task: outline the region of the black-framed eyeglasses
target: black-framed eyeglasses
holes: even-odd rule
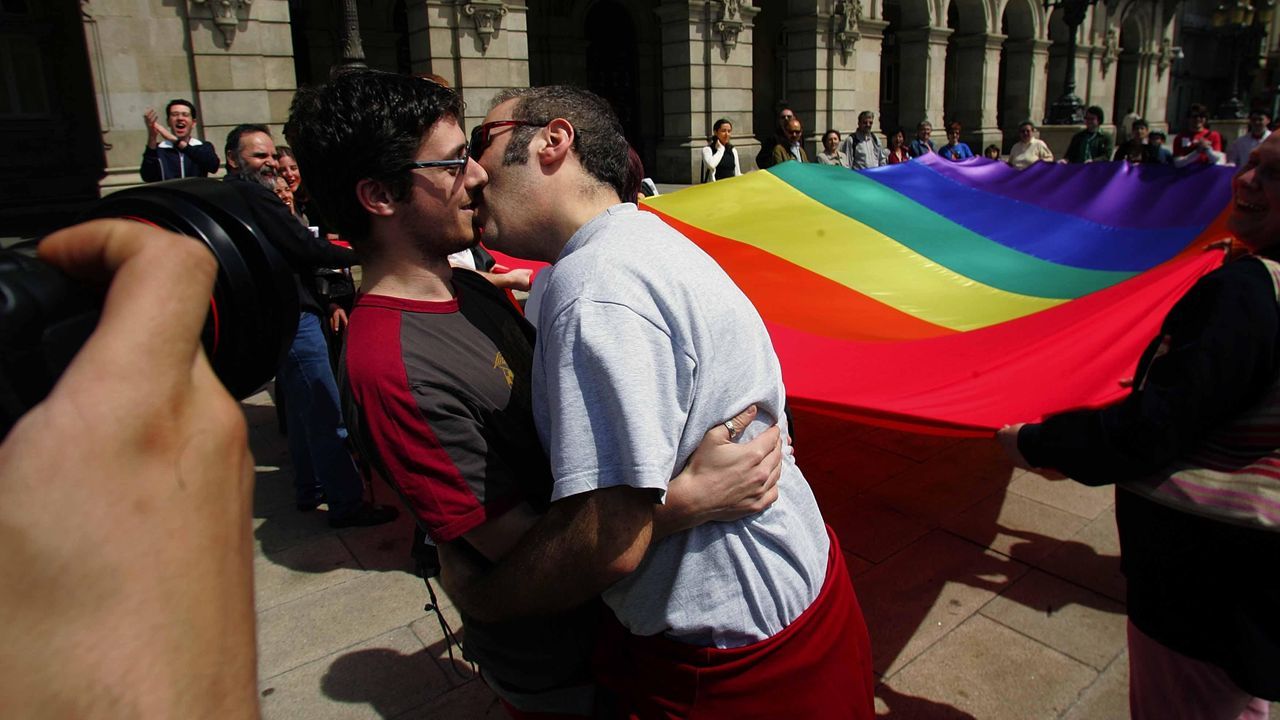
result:
[[[498,120],[481,124],[473,129],[469,146],[470,157],[478,161],[491,141],[492,130],[503,127],[542,127],[548,123],[516,120]]]
[[[441,168],[459,169],[463,168],[471,159],[465,147],[461,157],[447,160],[439,160],[413,161],[406,164],[405,170],[418,169]]]

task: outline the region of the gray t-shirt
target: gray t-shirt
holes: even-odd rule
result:
[[[781,418],[784,395],[780,367],[765,327],[751,303],[708,255],[653,215],[619,203],[578,229],[547,274],[534,361],[533,402],[538,432],[551,457],[555,482],[552,500],[621,484],[654,490],[659,499],[708,430],[755,402],[761,413],[741,437],[752,438]],[[828,535],[810,488],[788,452],[779,484],[780,499],[765,511],[733,523],[708,523],[654,543],[638,569],[603,593],[604,600],[633,634],[667,636],[700,646],[737,647],[773,636],[808,608],[822,587],[828,554]]]

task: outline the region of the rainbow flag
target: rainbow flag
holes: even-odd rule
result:
[[[1080,165],[1037,164],[1023,171],[981,158],[954,164],[931,155],[911,162],[862,172],[796,162],[647,200],[644,205],[711,254],[750,298],[766,322],[780,358],[791,403],[797,408],[927,433],[986,435],[1000,426],[1074,408],[1102,406],[1123,396],[1139,356],[1174,302],[1202,276],[1220,265],[1225,254],[1204,247],[1230,236],[1224,225],[1232,168],[1206,166],[1188,169],[1108,163]]]

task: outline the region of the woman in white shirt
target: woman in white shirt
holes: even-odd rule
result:
[[[1021,170],[1039,161],[1050,162],[1054,160],[1053,154],[1046,144],[1036,136],[1036,129],[1033,123],[1028,120],[1018,126],[1019,140],[1011,147],[1007,163],[1016,169]]]
[[[741,175],[742,173],[737,151],[731,144],[732,123],[727,118],[721,118],[714,123],[713,130],[713,135],[709,138],[708,145],[702,149],[703,171],[703,182],[711,182]]]

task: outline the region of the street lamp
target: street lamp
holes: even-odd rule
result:
[[[1256,8],[1247,0],[1224,0],[1215,8],[1211,22],[1229,41],[1232,55],[1231,96],[1219,107],[1218,116],[1224,118],[1241,118],[1245,116],[1244,106],[1239,97],[1240,66],[1242,58],[1241,47],[1253,47],[1256,53],[1257,41],[1265,35],[1270,24],[1275,5],[1274,0],[1259,0]]]
[[[1084,21],[1088,8],[1098,0],[1043,0],[1044,9],[1050,14],[1054,8],[1061,7],[1063,11],[1063,20],[1068,29],[1067,53],[1063,93],[1051,106],[1045,124],[1052,125],[1077,125],[1083,123],[1084,111],[1082,100],[1075,95],[1075,79],[1076,39],[1079,27]]]

